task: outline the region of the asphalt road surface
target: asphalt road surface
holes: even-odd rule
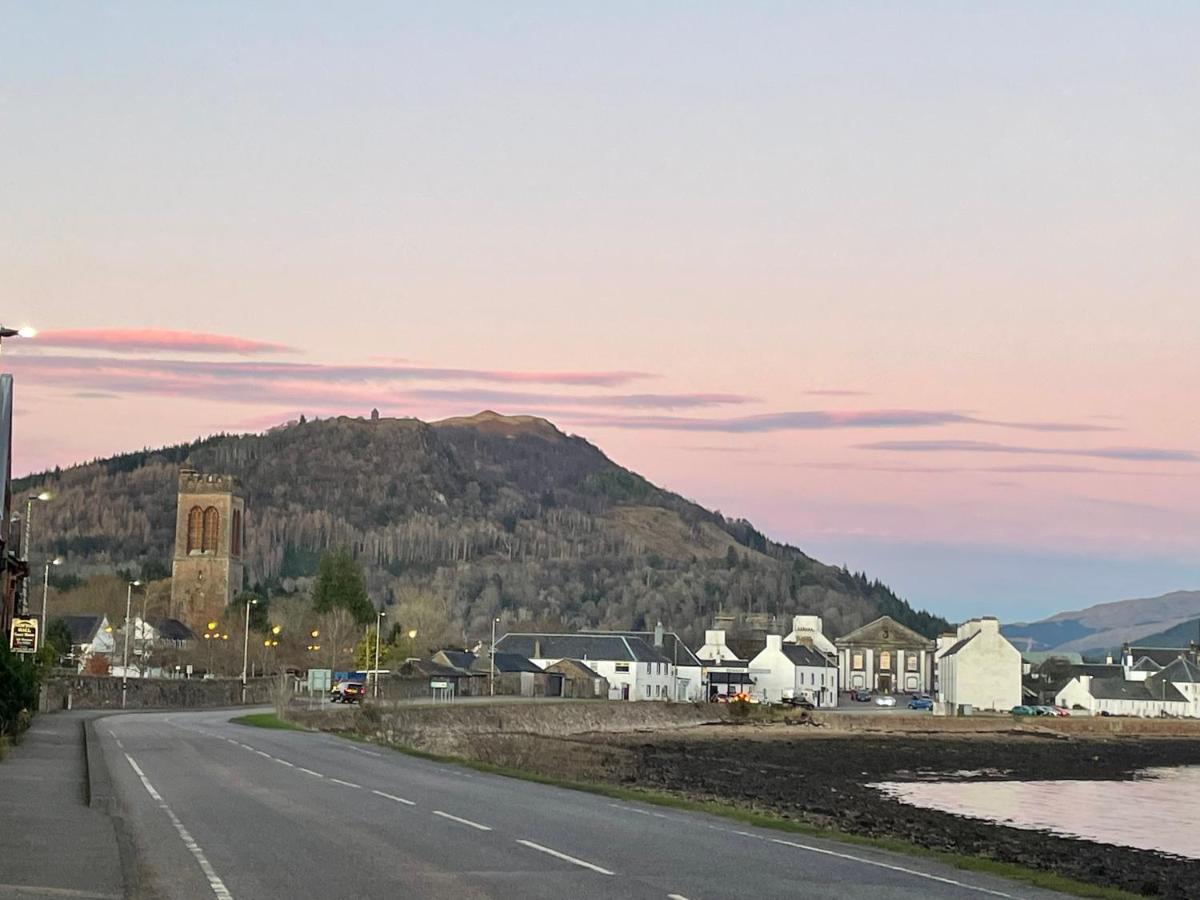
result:
[[[926,861],[783,832],[750,828],[717,817],[658,808],[474,772],[316,733],[266,730],[232,724],[230,712],[119,714],[97,723],[124,826],[133,842],[138,885],[133,896],[203,900],[237,898],[454,898],[654,898],[658,900],[714,900],[718,898],[809,898],[1048,897],[1057,895]]]

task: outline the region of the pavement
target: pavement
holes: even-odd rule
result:
[[[0,899],[43,900],[48,897],[111,900],[124,897],[122,872],[115,824],[104,808],[103,797],[97,797],[98,806],[89,806],[89,781],[84,738],[85,723],[96,713],[62,713],[38,716],[21,741],[0,764]],[[95,784],[102,788],[106,781],[106,772],[100,772]]]
[[[665,809],[480,773],[318,733],[259,729],[230,723],[231,711],[115,714],[96,723],[111,775],[116,808],[136,860],[130,896],[196,900],[240,898],[366,898],[390,896],[425,898],[656,898],[660,900],[820,897],[855,898],[1045,898],[1058,895],[928,861],[789,833],[751,828],[715,816]]]

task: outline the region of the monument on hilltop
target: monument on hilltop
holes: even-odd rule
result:
[[[172,570],[171,601],[172,615],[200,634],[208,622],[219,618],[243,586],[244,500],[236,494],[234,478],[229,475],[205,475],[186,467],[181,469],[179,477],[176,533]]]

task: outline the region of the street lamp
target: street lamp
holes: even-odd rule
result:
[[[381,627],[382,619],[387,613],[381,609],[377,613],[377,623],[375,647],[374,675],[373,686],[373,698],[378,699],[378,687],[380,656],[380,647]]]
[[[21,554],[27,564],[31,558],[31,544],[32,508],[35,501],[42,502],[48,502],[54,496],[49,492],[44,491],[37,494],[32,493],[27,496],[27,500],[23,534],[21,544]],[[23,602],[22,610],[27,613],[29,608],[28,597],[28,574],[22,587]]]
[[[130,617],[131,598],[133,587],[143,584],[140,580],[129,581],[127,587],[127,598],[123,655],[121,705],[122,709],[126,709],[128,661]]]
[[[48,587],[48,576],[51,566],[57,566],[63,563],[62,557],[56,557],[45,564],[43,592],[43,597],[41,613],[41,626],[39,630],[39,649],[45,645],[45,636],[47,609]]]
[[[246,603],[245,618],[243,668],[241,678],[242,687],[241,696],[241,701],[244,706],[246,701],[247,683],[248,651],[248,644],[251,606],[258,603],[257,599],[253,598]]]
[[[490,662],[489,675],[489,695],[494,697],[495,656],[496,626],[500,620],[498,617],[494,617],[492,623],[492,637],[489,649]]]

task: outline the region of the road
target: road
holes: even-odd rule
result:
[[[922,860],[776,831],[754,829],[720,818],[632,803],[480,773],[314,733],[257,729],[230,723],[231,712],[120,714],[96,723],[122,817],[136,851],[140,885],[134,896],[203,900],[237,898],[516,898],[654,898],[658,900],[820,897],[856,898],[999,897],[1043,898],[1057,895]]]

